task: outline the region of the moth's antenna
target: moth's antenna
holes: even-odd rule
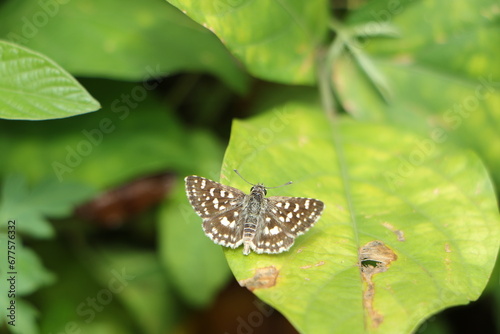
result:
[[[248,181],[244,178],[243,177],[238,171],[239,170],[234,169],[234,172],[239,176],[246,182],[253,186],[256,184],[253,184]],[[288,182],[282,185],[274,187],[265,187],[268,189],[272,189],[277,188],[288,185],[294,183],[291,181]]]
[[[234,169],[234,172],[241,178],[246,182],[253,186],[256,184],[251,183],[244,178],[243,177],[238,171],[237,169]]]
[[[274,187],[265,187],[268,189],[272,189],[277,188],[288,185],[294,183],[291,181],[288,182],[282,185]]]

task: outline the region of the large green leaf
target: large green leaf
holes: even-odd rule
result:
[[[316,107],[305,104],[291,103],[247,121],[235,121],[222,172],[222,182],[243,189],[249,188],[246,183],[231,171],[236,167],[248,180],[274,187],[292,179],[293,185],[267,191],[271,195],[312,197],[324,200],[326,208],[320,221],[306,234],[298,237],[290,251],[276,255],[257,254],[243,255],[241,249],[226,249],[226,256],[237,279],[264,300],[284,314],[302,333],[409,333],[428,316],[452,305],[465,304],[478,298],[487,282],[495,261],[500,241],[500,222],[492,185],[485,168],[475,155],[446,144],[438,145],[426,138],[406,133],[393,127],[342,120],[333,124]]]
[[[182,71],[205,71],[218,76],[237,91],[241,92],[246,89],[247,79],[234,59],[213,35],[190,20],[175,8],[165,2],[154,0],[124,3],[117,0],[75,2],[69,1],[62,3],[55,1],[35,3],[28,0],[15,0],[7,2],[0,12],[0,36],[44,53],[51,57],[73,74],[84,76],[95,76],[133,80],[142,80]]]
[[[316,48],[324,37],[327,29],[328,9],[327,1],[323,0],[300,1],[302,0],[274,1],[259,0],[217,1],[168,0],[174,5],[196,21],[217,35],[233,54],[239,58],[253,75],[265,79],[284,83],[309,84],[314,81],[314,65]]]
[[[335,83],[343,104],[352,115],[363,120],[382,120],[418,131],[439,144],[435,138],[436,132],[442,141],[449,141],[464,147],[472,148],[484,159],[496,181],[500,183],[500,145],[492,144],[500,141],[499,131],[500,123],[500,64],[496,58],[500,50],[500,21],[495,9],[499,4],[494,0],[485,0],[470,2],[426,1],[405,1],[395,8],[389,6],[391,1],[373,1],[353,14],[345,30],[372,30],[389,20],[399,32],[399,38],[368,39],[365,44],[358,44],[352,58],[343,57],[335,65]],[[385,78],[390,91],[387,104],[374,88],[374,82],[356,55],[360,55]]]
[[[0,118],[16,119],[39,120],[68,117],[97,110],[101,107],[74,78],[57,64],[43,55],[18,45],[0,40]]]

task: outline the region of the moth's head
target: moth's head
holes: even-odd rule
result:
[[[267,195],[267,191],[266,187],[262,184],[256,184],[251,187],[251,193],[264,193],[262,194]]]
[[[267,195],[267,191],[266,187],[262,184],[261,183],[257,184],[253,184],[244,179],[239,172],[235,169],[234,168],[235,173],[241,177],[244,181],[252,185],[251,189],[251,193],[254,194],[260,194]],[[290,181],[278,187],[270,187],[272,188],[276,188],[287,185],[292,183],[292,181]]]

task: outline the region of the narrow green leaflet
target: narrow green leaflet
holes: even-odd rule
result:
[[[252,75],[265,79],[284,83],[301,84],[310,84],[314,82],[314,65],[316,48],[322,41],[327,31],[328,9],[327,1],[323,0],[304,1],[300,0],[275,1],[257,0],[236,0],[208,1],[204,2],[188,0],[168,0],[190,17],[214,33],[227,47],[234,55],[242,61]]]
[[[49,271],[44,267],[41,259],[32,249],[22,246],[20,242],[16,242],[16,263],[15,270],[21,278],[16,285],[16,291],[22,296],[29,295],[44,286],[52,284],[56,281],[55,275]],[[20,241],[19,235],[16,239]]]
[[[392,93],[387,104],[367,78],[367,73],[350,57],[346,56],[333,65],[335,69],[334,78],[335,86],[344,108],[359,120],[381,120],[417,131],[432,138],[434,132],[444,133],[447,141],[475,150],[483,158],[495,180],[500,183],[500,145],[491,144],[500,142],[499,130],[500,124],[500,64],[497,60],[500,46],[498,1],[492,0],[483,0],[471,2],[452,2],[429,0],[425,1],[402,1],[396,6],[390,6],[391,1],[372,1],[365,7],[353,12],[347,23],[349,27],[358,26],[372,32],[387,21],[396,27],[399,32],[399,38],[369,38],[363,43],[353,42],[359,50],[384,77]]]
[[[500,222],[491,182],[483,165],[474,154],[457,149],[446,143],[436,143],[426,138],[406,133],[394,127],[343,120],[333,126],[317,107],[296,103],[289,103],[250,120],[234,122],[229,146],[227,150],[221,179],[223,183],[245,190],[250,187],[231,171],[236,167],[250,182],[261,182],[271,187],[293,180],[293,184],[268,191],[268,195],[313,197],[324,201],[326,207],[322,217],[312,229],[298,238],[289,252],[273,255],[242,254],[242,249],[225,249],[227,259],[238,281],[285,315],[301,333],[410,333],[430,315],[450,306],[467,303],[478,298],[485,286],[494,265],[500,242]]]
[[[47,180],[38,184],[30,190],[28,188],[23,177],[14,175],[6,177],[3,181],[3,186],[0,201],[0,220],[6,222],[9,220],[16,220],[16,233],[20,233],[38,238],[51,238],[54,234],[54,230],[51,224],[47,221],[47,217],[57,218],[66,216],[71,213],[75,205],[87,199],[94,191],[88,187],[75,182],[59,182],[54,179]]]
[[[10,256],[15,259],[15,263],[7,270],[0,271],[0,277],[5,283],[0,286],[0,306],[2,310],[7,310],[5,316],[0,321],[0,326],[3,325],[12,329],[12,333],[33,334],[38,333],[36,322],[38,311],[28,302],[22,297],[32,293],[43,286],[52,284],[55,280],[54,275],[45,268],[44,268],[38,255],[32,250],[23,246],[18,234],[14,240],[10,239],[7,235],[0,232],[0,247],[11,250]],[[12,316],[10,308],[13,299],[15,302],[15,310]],[[7,252],[5,258],[5,263],[7,263]],[[16,272],[15,276],[9,273]],[[10,326],[5,324],[10,321]],[[11,248],[13,244],[16,248]],[[11,286],[15,286],[14,290]],[[12,277],[14,278],[11,282]]]
[[[43,55],[21,46],[0,40],[0,118],[12,119],[41,120],[68,117],[97,110],[101,107],[74,78],[57,64]]]
[[[141,333],[170,332],[176,318],[177,314],[174,302],[173,293],[169,287],[169,282],[155,252],[151,251],[141,251],[120,247],[100,248],[91,258],[95,269],[94,273],[102,287],[109,287],[111,282],[116,283],[112,292],[116,295],[112,296],[122,302],[131,318],[137,323]]]
[[[11,334],[39,334],[40,332],[38,328],[37,319],[39,315],[38,310],[34,306],[23,299],[19,299],[16,303],[17,317],[23,319],[22,321],[16,321],[14,326],[8,325],[8,328],[12,330]]]
[[[139,329],[135,318],[129,313],[123,300],[129,299],[121,294],[129,295],[142,283],[136,271],[138,263],[132,264],[117,263],[103,256],[96,260],[88,253],[79,253],[83,256],[75,258],[74,249],[69,249],[66,241],[55,240],[51,243],[51,247],[46,249],[49,255],[44,260],[54,271],[58,278],[57,283],[37,292],[37,305],[42,312],[38,320],[39,333],[61,333],[75,331],[83,333],[121,333],[126,334],[135,332],[148,333]],[[165,304],[169,302],[168,296],[164,295]],[[105,279],[103,284],[96,277]],[[148,266],[148,262],[144,261],[141,265]],[[128,252],[123,255],[132,255]],[[144,270],[144,276],[148,276]],[[166,315],[164,319],[170,316]]]

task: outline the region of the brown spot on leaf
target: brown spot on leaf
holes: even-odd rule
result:
[[[373,275],[387,271],[391,262],[397,260],[397,255],[381,241],[376,240],[366,244],[359,249],[359,258],[361,274],[363,280],[366,284],[363,294],[363,305],[367,313],[373,327],[376,328],[384,321],[384,316],[374,309],[373,304],[375,293],[375,285],[372,279]]]
[[[398,241],[404,242],[405,240],[404,232],[401,230],[397,229],[391,224],[387,222],[384,222],[382,225],[391,231],[396,235]]]
[[[308,269],[313,267],[314,266],[316,267],[324,265],[326,263],[323,261],[319,261],[319,262],[313,265],[308,265],[302,266],[299,268],[304,269]]]
[[[444,263],[447,270],[449,276],[451,274],[452,270],[451,266],[452,262],[451,258],[450,258],[452,251],[449,244],[447,243],[445,243],[444,248],[445,252]]]
[[[371,261],[376,262],[380,265],[375,266],[380,268],[388,266],[392,261],[397,260],[397,255],[388,247],[381,241],[376,240],[371,242],[370,242],[360,248],[359,258],[362,264],[366,261]]]
[[[276,283],[277,275],[278,277],[279,271],[273,266],[268,266],[270,267],[257,268],[253,277],[239,281],[240,286],[245,287],[251,291],[253,291],[256,289],[260,289],[273,287]]]

